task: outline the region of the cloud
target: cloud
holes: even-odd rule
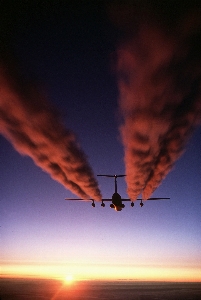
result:
[[[47,98],[43,92],[39,90],[39,87],[28,83],[23,80],[16,71],[14,65],[9,66],[0,60],[0,131],[12,144],[17,151],[22,154],[31,157],[37,166],[41,167],[45,172],[49,173],[51,177],[60,183],[74,193],[83,198],[92,198],[97,200],[101,200],[101,194],[91,168],[73,133],[64,127],[58,115],[48,102]]]
[[[132,1],[127,5],[117,4],[111,8],[110,12],[112,20],[119,29],[121,37],[117,50],[116,72],[118,81],[119,95],[119,110],[122,117],[122,123],[120,127],[121,136],[125,151],[125,162],[127,189],[129,197],[134,200],[141,192],[146,199],[151,195],[172,168],[185,149],[186,144],[194,129],[200,123],[201,117],[201,9],[195,2],[165,1],[155,1],[151,4],[147,1],[143,1],[143,4],[138,1]]]

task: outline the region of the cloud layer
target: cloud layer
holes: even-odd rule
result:
[[[201,8],[193,5],[182,10],[174,2],[165,2],[167,6],[160,5],[156,0],[150,8],[147,1],[141,6],[138,1],[133,2],[129,6],[121,5],[113,7],[112,14],[113,20],[121,31],[123,38],[117,49],[117,73],[119,92],[119,109],[123,120],[120,130],[125,151],[125,160],[127,191],[130,198],[134,200],[141,192],[146,200],[151,195],[172,168],[176,161],[180,157],[193,130],[199,124],[201,116]]]
[[[48,102],[45,95],[39,89],[32,84],[26,83],[13,69],[7,67],[4,63],[0,62],[0,131],[13,145],[17,151],[32,158],[36,165],[42,168],[45,172],[49,173],[51,177],[61,183],[68,189],[79,196],[86,199],[90,197],[97,200],[101,200],[101,194],[91,168],[73,133],[65,128],[61,122],[58,115]]]

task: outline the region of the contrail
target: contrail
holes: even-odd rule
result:
[[[179,7],[180,1],[153,1],[152,5],[147,1],[130,1],[128,6],[119,4],[112,8],[111,13],[114,22],[120,28],[123,38],[117,49],[117,61],[116,65],[119,93],[119,108],[122,119],[120,130],[125,152],[125,162],[127,189],[129,197],[134,200],[141,193],[146,200],[151,195],[172,168],[176,161],[183,153],[185,146],[195,127],[199,124],[201,117],[201,8],[193,1],[184,3]]]
[[[48,103],[47,99],[39,89],[33,85],[28,84],[20,78],[19,74],[16,75],[15,68],[11,69],[5,66],[4,62],[0,62],[0,131],[12,144],[17,151],[32,158],[36,165],[40,167],[49,174],[54,179],[62,184],[68,189],[79,196],[86,199],[90,197],[96,200],[101,200],[101,194],[91,168],[73,133],[65,128],[61,122],[58,115],[55,111]]]

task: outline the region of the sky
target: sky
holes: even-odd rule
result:
[[[200,6],[184,1],[184,6],[158,4],[156,0],[151,7],[146,0],[142,5],[135,1],[129,6],[122,6],[115,2],[91,1],[75,2],[33,1],[32,4],[15,4],[8,2],[1,8],[0,97],[0,150],[1,238],[3,246],[0,251],[1,270],[2,276],[32,276],[64,278],[70,274],[77,279],[113,279],[188,281],[201,281],[201,208],[200,203],[201,151],[200,46],[197,41],[200,36]],[[128,202],[121,212],[112,211],[107,202],[104,209],[98,202],[94,209],[89,202],[64,201],[65,198],[74,197],[92,198],[99,201],[101,197],[110,198],[114,192],[114,178],[97,177],[96,174],[127,174],[125,178],[118,178],[118,191],[122,197],[135,200],[138,196],[170,197],[170,200],[149,201],[141,208],[137,200],[133,209]]]

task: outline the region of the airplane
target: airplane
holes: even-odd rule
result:
[[[120,195],[117,191],[117,178],[120,177],[124,177],[127,175],[98,175],[96,176],[112,177],[114,178],[115,186],[115,191],[111,199],[109,199],[105,198],[101,200],[101,206],[104,207],[105,207],[105,203],[103,202],[113,202],[110,204],[110,208],[112,208],[117,211],[121,211],[125,206],[122,202],[128,201],[131,202],[131,207],[134,207],[134,202],[130,199],[122,199]],[[95,203],[94,199],[88,199],[88,200],[76,198],[65,198],[65,200],[85,201],[92,201],[92,207],[95,207]],[[160,198],[152,197],[145,200],[166,200],[171,198]],[[137,199],[135,199],[140,201],[140,206],[143,207],[144,205],[143,200],[142,198],[138,199],[140,198]]]

